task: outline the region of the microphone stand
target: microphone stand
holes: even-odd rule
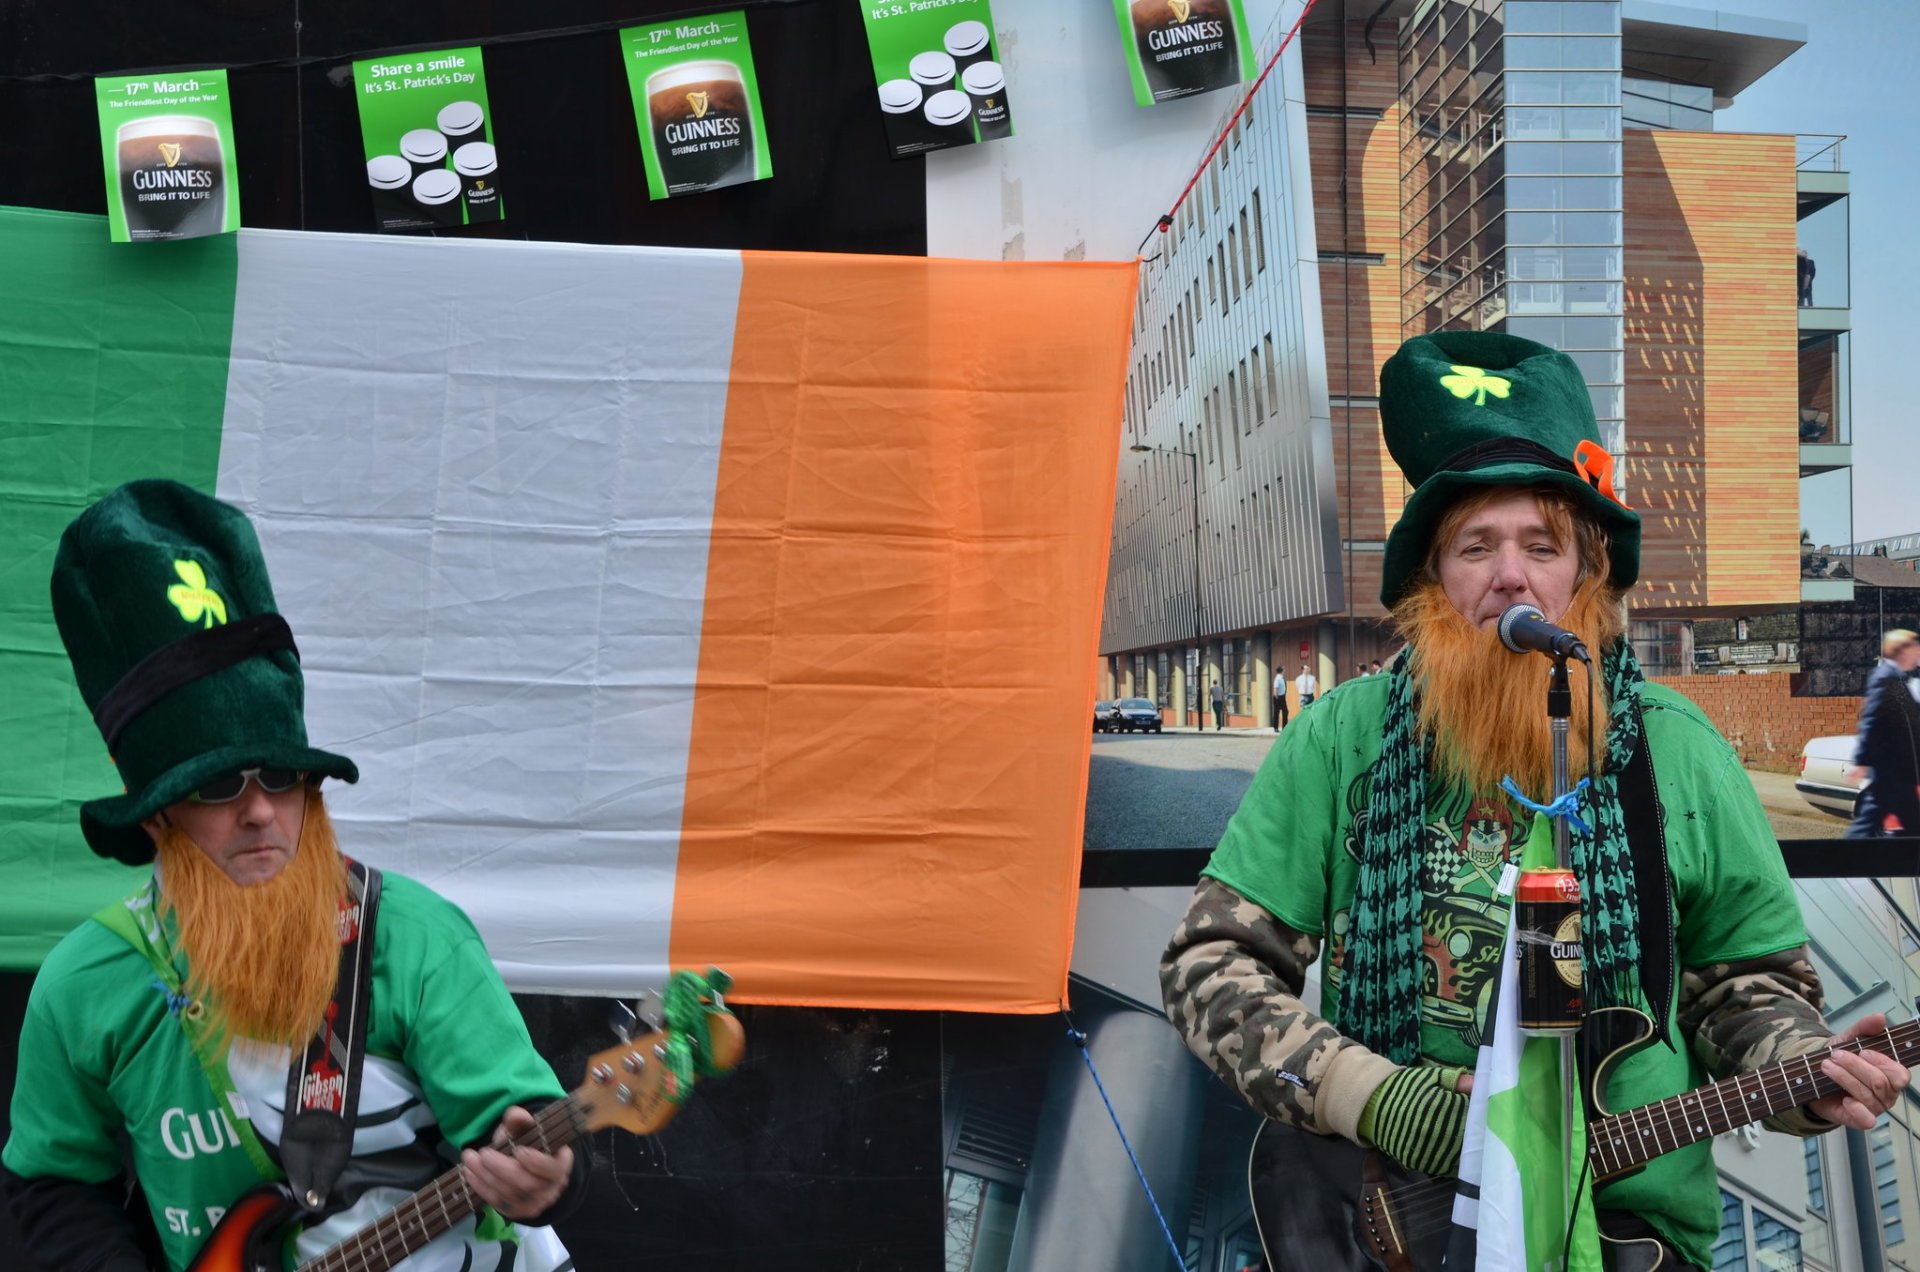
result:
[[[1564,1233],[1572,1229],[1575,1195],[1573,1139],[1573,1119],[1580,1103],[1577,1099],[1575,1052],[1578,1036],[1577,1032],[1559,1036],[1562,1107],[1560,1185]],[[1552,667],[1547,694],[1547,714],[1549,721],[1553,763],[1552,798],[1555,802],[1569,791],[1569,736],[1572,699],[1566,655],[1551,655]],[[1556,865],[1562,869],[1572,869],[1568,820],[1563,815],[1552,820]]]

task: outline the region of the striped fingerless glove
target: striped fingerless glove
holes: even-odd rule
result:
[[[1375,1090],[1362,1113],[1357,1127],[1361,1139],[1377,1148],[1400,1165],[1425,1174],[1450,1176],[1457,1173],[1470,1096],[1454,1089],[1463,1069],[1422,1066],[1397,1069]]]

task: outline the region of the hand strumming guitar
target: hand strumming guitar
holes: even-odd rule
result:
[[[1424,1174],[1450,1176],[1457,1173],[1467,1114],[1472,1077],[1462,1069],[1434,1066],[1401,1067],[1386,1078],[1370,1097],[1358,1123],[1360,1137],[1399,1164]]]

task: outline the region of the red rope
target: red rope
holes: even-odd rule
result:
[[[1167,212],[1159,220],[1155,229],[1162,233],[1167,232],[1172,226],[1175,214],[1198,183],[1208,164],[1226,142],[1233,129],[1301,27],[1317,0],[1308,0],[1302,12],[1252,85],[1248,92],[1198,166],[1195,172]],[[1142,239],[1142,248],[1147,240]]]

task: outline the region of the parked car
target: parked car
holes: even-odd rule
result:
[[[1116,730],[1120,728],[1117,709],[1114,702],[1105,700],[1095,701],[1093,712],[1093,732],[1098,733]]]
[[[1116,703],[1116,720],[1108,728],[1124,731],[1147,731],[1158,733],[1162,731],[1163,725],[1160,710],[1156,704],[1144,698],[1124,698]]]
[[[1855,734],[1812,738],[1801,750],[1800,773],[1794,787],[1813,807],[1836,816],[1851,819],[1861,785],[1847,774],[1856,741]]]

